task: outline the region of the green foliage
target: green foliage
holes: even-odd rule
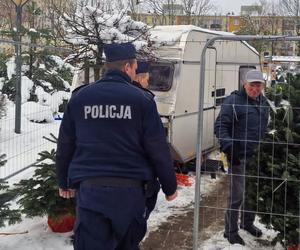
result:
[[[33,66],[32,79],[34,81],[35,85],[43,87],[44,91],[51,93],[55,91],[70,91],[70,89],[65,86],[64,81],[72,82],[73,74],[71,70],[65,66],[61,66],[57,64],[57,63],[53,58],[54,55],[47,54],[47,51],[42,51],[36,55],[38,62],[38,66],[34,67]],[[50,86],[42,85],[43,81],[50,83]],[[39,66],[44,65],[44,68]]]
[[[18,203],[20,207],[21,212],[25,214],[29,217],[48,215],[54,218],[58,215],[66,213],[75,214],[75,205],[73,199],[64,199],[59,197],[58,190],[59,189],[56,177],[55,160],[56,152],[53,148],[51,151],[43,151],[39,153],[40,158],[39,158],[35,167],[36,168],[34,174],[32,178],[24,180],[22,180],[17,184],[15,184],[14,193],[20,196]],[[52,138],[44,138],[48,140],[56,143],[57,139],[54,135],[50,134]]]
[[[7,96],[2,94],[0,94],[0,119],[6,115],[6,110],[7,112],[6,108],[7,100]],[[1,167],[1,163],[0,165]]]
[[[16,209],[10,209],[10,201],[15,198],[14,194],[8,190],[8,187],[7,182],[3,181],[5,180],[0,179],[0,227],[4,227],[6,222],[10,223],[8,224],[13,224],[20,221],[21,220],[21,216],[20,212]],[[5,159],[6,155],[2,154],[1,156],[0,154],[0,167],[5,165],[6,161]]]
[[[45,92],[52,94],[57,91],[65,91],[69,92],[71,90],[67,85],[72,82],[73,74],[72,70],[68,67],[63,65],[58,65],[51,54],[46,54],[50,51],[31,51],[32,58],[29,54],[23,53],[22,58],[23,64],[30,66],[29,69],[23,70],[23,74],[25,75],[33,81],[34,85],[31,91],[31,96],[30,101],[35,100],[34,93],[36,87],[38,86],[42,87]],[[10,100],[15,101],[16,85],[16,77],[14,74],[11,79],[6,79],[2,89],[2,93],[6,94]],[[2,64],[5,65],[4,69],[6,75],[6,61]],[[1,61],[0,62],[0,75],[1,73]]]
[[[10,201],[15,198],[15,196],[8,188],[7,182],[6,182],[2,179],[0,179],[0,227],[4,227],[6,222],[10,223],[8,224],[13,224],[21,220],[21,216],[18,210],[16,209],[11,209],[10,206]],[[7,97],[5,95],[1,94],[0,95],[0,120],[6,113],[6,107],[5,109],[6,101]],[[6,162],[6,155],[4,154],[0,154],[0,167],[4,166]]]
[[[23,65],[22,70],[22,74],[33,80],[34,85],[32,91],[30,101],[36,100],[36,96],[34,96],[34,92],[37,86],[42,87],[45,92],[52,94],[57,91],[70,91],[67,82],[70,84],[72,82],[73,74],[72,70],[67,66],[58,65],[53,56],[57,57],[62,56],[58,51],[51,51],[46,48],[23,46],[22,53],[22,61]],[[23,36],[27,37],[31,44],[37,44],[52,45],[55,38],[53,35],[53,31],[48,29],[37,29],[35,25],[37,18],[42,14],[42,10],[38,8],[35,2],[31,1],[29,5],[25,5],[28,13],[29,28],[22,27],[21,32]],[[7,79],[7,71],[6,62],[10,59],[8,55],[4,55],[0,54],[0,77],[5,77],[5,79],[2,92],[7,95],[10,100],[15,101],[15,92],[16,80],[14,75],[12,79]],[[0,34],[4,34],[14,39],[15,31],[0,31]]]
[[[299,220],[300,210],[299,206],[300,188],[300,113],[298,109],[300,106],[300,75],[295,75],[287,74],[287,80],[288,84],[278,84],[271,88],[267,89],[267,97],[276,103],[276,112],[271,112],[271,121],[269,125],[269,132],[272,130],[274,133],[269,133],[260,145],[259,149],[253,156],[249,162],[249,166],[247,169],[247,175],[258,176],[261,178],[252,178],[246,181],[249,202],[255,211],[261,212],[260,216],[261,222],[279,232],[273,243],[280,242],[284,245],[297,245],[299,242]]]
[[[1,53],[0,54],[0,77],[7,77],[7,69],[6,62],[8,58],[8,55]]]
[[[14,74],[11,79],[4,82],[3,88],[2,89],[2,93],[6,94],[10,100],[14,101],[15,100],[16,90],[16,78]]]
[[[65,88],[62,79],[56,75],[52,74],[49,70],[40,68],[38,68],[34,70],[33,74],[32,79],[36,84],[38,86],[44,87],[43,88],[44,90],[49,93],[53,92],[53,90],[65,90]],[[42,82],[44,81],[50,83],[52,84],[48,86],[43,85]]]

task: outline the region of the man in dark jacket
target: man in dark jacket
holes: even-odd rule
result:
[[[224,236],[232,244],[238,244],[245,245],[245,243],[238,233],[238,218],[239,210],[242,205],[241,218],[241,223],[240,227],[247,231],[254,236],[260,237],[263,233],[254,225],[255,213],[245,212],[249,210],[245,193],[245,172],[247,165],[247,160],[258,146],[259,142],[263,139],[267,128],[269,109],[266,99],[262,94],[264,87],[264,79],[262,73],[256,70],[251,70],[246,73],[242,91],[235,91],[225,99],[215,123],[215,133],[220,143],[221,150],[225,153],[230,164],[229,171],[231,180],[230,185],[230,191],[228,201],[228,208],[225,217],[225,231]]]
[[[59,133],[56,162],[60,197],[69,198],[74,195],[73,187],[77,187],[76,197],[77,201],[77,214],[74,246],[76,250],[110,250],[114,249],[131,250],[139,249],[138,246],[144,235],[146,228],[145,193],[145,183],[157,176],[167,200],[173,200],[177,196],[175,175],[172,162],[163,127],[153,99],[142,90],[132,85],[132,80],[135,76],[135,72],[137,65],[135,57],[135,47],[130,43],[123,44],[113,44],[105,46],[107,73],[100,81],[77,89],[73,94],[63,118]]]

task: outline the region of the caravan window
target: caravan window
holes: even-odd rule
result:
[[[219,88],[221,89],[216,89],[216,90],[212,92],[212,97],[217,97],[215,98],[216,106],[220,106],[223,102],[225,99],[225,88]]]
[[[150,68],[150,70],[149,89],[155,91],[166,91],[170,90],[171,86],[172,86],[174,70],[174,64],[170,63],[166,63],[158,62],[156,63],[151,63]]]

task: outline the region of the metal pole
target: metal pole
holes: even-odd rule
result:
[[[212,44],[209,40],[205,45],[202,51],[201,57],[200,74],[199,98],[198,103],[199,108],[198,115],[198,121],[197,142],[197,146],[196,151],[197,149],[196,160],[196,172],[195,195],[195,200],[193,228],[193,250],[199,249],[198,248],[198,242],[199,220],[199,215],[200,195],[201,173],[202,150],[203,127],[203,118],[204,96],[204,90],[205,74],[206,52],[207,48]]]
[[[300,36],[263,36],[245,35],[237,36],[231,35],[226,36],[218,36],[214,37],[207,41],[202,51],[201,56],[200,75],[199,98],[198,104],[199,108],[198,113],[198,121],[197,142],[197,146],[196,151],[197,149],[196,160],[196,172],[195,195],[194,215],[193,236],[193,250],[198,250],[198,242],[199,220],[200,194],[201,174],[202,147],[203,129],[203,117],[204,97],[205,71],[206,51],[208,47],[213,45],[216,40],[231,41],[241,41],[239,42],[254,40],[279,41],[300,41]]]
[[[20,5],[21,6],[16,5],[16,24],[17,28],[16,37],[16,42],[17,42],[15,47],[16,49],[16,75],[17,79],[16,84],[15,108],[15,133],[20,134],[21,132],[21,81],[21,68],[22,64],[21,51],[21,43],[20,45],[21,39],[21,28],[22,10],[22,6]]]

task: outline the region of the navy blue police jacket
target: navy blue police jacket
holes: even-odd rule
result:
[[[269,113],[269,106],[265,97],[261,95],[255,100],[247,96],[244,88],[241,90],[232,92],[224,101],[222,105],[221,110],[216,120],[214,129],[216,137],[219,139],[221,149],[224,153],[231,147],[240,158],[245,158],[251,155],[258,144],[264,137],[267,129]]]
[[[177,185],[172,161],[163,126],[153,97],[146,92],[132,85],[128,75],[120,71],[109,71],[100,81],[83,87],[74,92],[67,106],[60,128],[57,147],[56,164],[58,179],[60,188],[69,188],[87,179],[104,176],[109,177],[123,177],[146,181],[158,176],[164,193],[171,196],[176,190]]]

